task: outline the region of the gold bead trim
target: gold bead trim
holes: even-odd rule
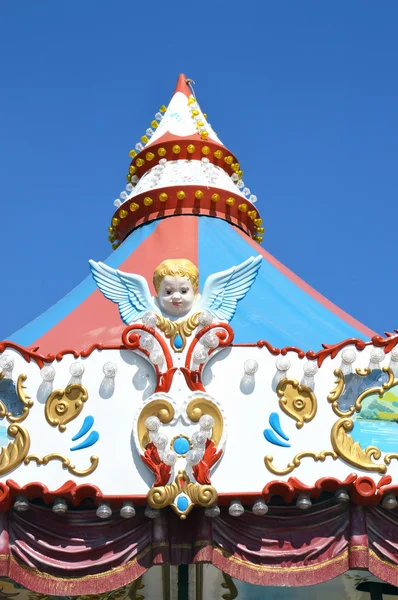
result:
[[[229,196],[225,197],[216,192],[209,194],[209,189],[195,189],[193,185],[187,188],[178,190],[173,189],[149,196],[137,196],[138,202],[126,203],[119,207],[111,221],[111,225],[108,229],[109,234],[108,239],[111,243],[113,249],[117,249],[125,236],[126,225],[123,225],[121,232],[119,226],[128,218],[127,223],[131,224],[131,217],[130,213],[138,213],[133,222],[140,219],[140,214],[142,210],[153,205],[156,212],[156,203],[161,211],[171,199],[174,202],[177,200],[182,202],[181,207],[185,206],[185,199],[193,200],[197,211],[198,204],[207,207],[206,210],[211,210],[213,205],[221,206],[225,205],[227,220],[233,219],[237,219],[237,224],[243,226],[244,231],[251,234],[253,240],[259,243],[263,240],[264,227],[259,227],[263,221],[259,216],[257,211],[253,209],[250,202],[238,203],[240,197]],[[135,228],[134,224],[129,232]],[[173,206],[177,210],[178,210],[174,203]],[[217,208],[218,213],[221,210]]]
[[[234,162],[235,158],[228,151],[217,148],[217,144],[212,141],[203,144],[199,143],[189,143],[186,147],[183,141],[178,144],[173,144],[167,143],[166,146],[159,146],[155,143],[148,152],[145,147],[138,153],[135,149],[129,152],[132,159],[126,178],[133,188],[138,184],[140,178],[145,172],[159,163],[159,160],[165,157],[169,160],[184,159],[190,160],[195,157],[198,161],[202,157],[208,157],[213,164],[222,168],[230,175],[231,171],[237,173],[241,179],[243,173],[238,162]],[[150,143],[150,138],[147,136],[142,136],[141,141],[146,144]],[[202,137],[203,142],[207,142],[207,137]]]

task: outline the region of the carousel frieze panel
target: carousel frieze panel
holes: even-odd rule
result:
[[[327,479],[348,486],[365,477],[376,495],[398,478],[396,444],[398,437],[398,353],[393,336],[366,344],[353,339],[315,354],[294,348],[277,349],[266,342],[234,344],[234,331],[229,323],[245,295],[256,293],[255,279],[261,267],[261,257],[251,257],[239,265],[211,275],[200,289],[198,268],[188,259],[165,260],[155,269],[153,280],[157,296],[151,297],[147,281],[141,276],[116,270],[90,260],[92,274],[102,294],[117,305],[125,327],[118,345],[104,347],[98,344],[80,353],[68,349],[47,357],[5,342],[0,360],[0,408],[1,430],[0,476],[4,487],[11,478],[15,490],[38,481],[46,490],[60,490],[69,480],[76,486],[84,483],[99,489],[101,498],[121,497],[130,500],[146,496],[149,510],[155,513],[169,505],[184,520],[195,506],[203,506],[209,514],[217,512],[217,504],[233,494],[266,498],[278,482],[291,487],[290,474],[307,490],[319,489]]]

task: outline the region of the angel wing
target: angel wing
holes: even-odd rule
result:
[[[238,301],[244,298],[254,282],[261,264],[262,258],[260,255],[256,257],[251,257],[239,265],[224,271],[216,273],[208,277],[205,283],[201,300],[202,309],[206,309],[219,319],[228,322],[232,319],[235,313]]]
[[[140,319],[146,311],[159,312],[151,296],[149,288],[146,279],[139,275],[126,273],[112,268],[103,263],[89,260],[90,268],[94,279],[98,287],[106,298],[118,304],[120,315],[122,319],[126,324],[130,324]]]

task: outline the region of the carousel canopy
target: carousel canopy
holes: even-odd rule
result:
[[[0,345],[0,592],[24,598],[27,589],[43,595],[96,597],[114,590],[108,597],[135,598],[163,596],[187,598],[195,586],[195,600],[210,599],[209,580],[216,597],[246,596],[249,586],[309,586],[336,579],[323,593],[343,597],[346,570],[366,570],[369,586],[396,583],[398,522],[398,335],[378,336],[332,304],[262,249],[263,223],[236,156],[224,146],[209,124],[185,76],[181,76],[168,108],[162,106],[131,153],[126,188],[115,202],[108,234],[114,251],[104,263],[90,260],[87,279],[55,306]]]

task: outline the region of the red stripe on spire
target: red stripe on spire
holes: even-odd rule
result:
[[[184,74],[180,74],[177,81],[176,87],[174,91],[173,95],[177,93],[178,92],[180,92],[184,94],[189,98],[192,94],[191,90],[188,85],[187,83],[187,79],[188,79]]]
[[[121,335],[126,326],[121,320],[117,304],[106,299],[98,289],[81,304],[30,346],[39,346],[39,352],[44,355],[49,353],[55,354],[61,350],[68,348],[78,352],[89,347],[95,343],[116,345],[121,343]],[[186,258],[198,266],[198,216],[181,216],[168,218],[161,221],[154,232],[145,239],[142,243],[118,268],[123,271],[141,275],[146,278],[152,294],[155,293],[152,280],[154,270],[164,259]]]

